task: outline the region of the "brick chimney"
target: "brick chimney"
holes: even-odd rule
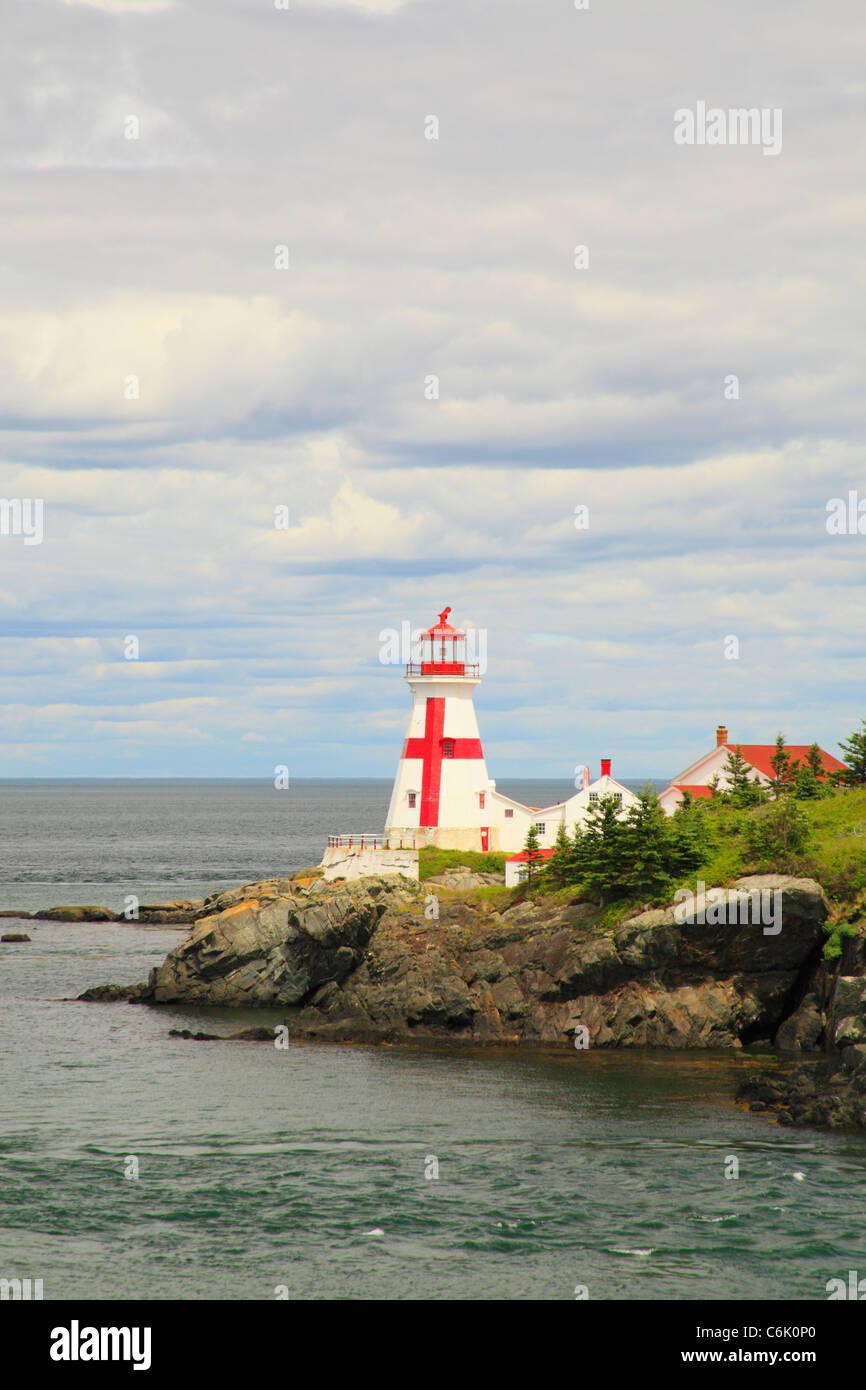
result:
[[[716,731],[716,741],[717,747],[727,744],[728,740],[728,732],[727,727],[723,725],[718,725]]]
[[[601,776],[603,777],[611,775],[611,758],[601,758]]]

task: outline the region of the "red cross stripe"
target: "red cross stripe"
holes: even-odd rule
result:
[[[402,755],[403,759],[419,758],[423,761],[420,815],[419,822],[422,827],[438,827],[445,709],[445,698],[428,697],[426,703],[425,732],[423,738],[409,738],[405,740]],[[480,739],[456,738],[449,741],[452,748],[451,757],[458,759],[483,759],[483,753]]]
[[[480,759],[484,756],[480,739],[456,738],[450,740],[453,751],[451,756],[456,759]],[[418,758],[424,758],[429,747],[426,736],[422,738],[413,738],[405,740],[402,755],[403,759]]]

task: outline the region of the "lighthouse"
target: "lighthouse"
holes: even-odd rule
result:
[[[491,798],[496,786],[488,777],[474,709],[472,692],[480,682],[479,667],[467,660],[467,634],[449,623],[450,607],[444,608],[436,623],[420,635],[420,659],[406,665],[405,677],[412,695],[412,708],[391,798],[385,830],[386,841],[476,850],[498,849],[498,836],[491,824]]]
[[[584,823],[598,802],[613,799],[617,815],[624,815],[639,798],[611,776],[611,759],[601,760],[601,776],[592,783],[587,765],[575,770],[575,791],[568,798],[546,807],[528,806],[503,793],[488,776],[473,704],[474,689],[480,682],[479,666],[470,660],[467,634],[448,621],[451,608],[445,607],[434,625],[421,634],[404,672],[413,700],[393,788],[384,832],[330,834],[322,865],[324,879],[361,877],[368,874],[397,873],[418,878],[418,851],[427,846],[473,851],[520,851],[532,826],[541,848],[552,849],[561,825],[570,831]]]

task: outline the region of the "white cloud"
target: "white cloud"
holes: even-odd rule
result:
[[[5,70],[0,149],[8,174],[0,328],[1,496],[45,498],[45,543],[34,548],[0,536],[1,694],[19,769],[44,768],[46,748],[62,748],[66,773],[107,771],[139,752],[142,768],[245,772],[287,760],[294,774],[343,771],[348,741],[368,773],[392,770],[407,700],[399,672],[377,662],[382,627],[427,624],[446,602],[488,630],[489,668],[477,700],[493,776],[549,771],[612,751],[625,775],[674,771],[724,715],[743,737],[772,737],[784,716],[794,734],[832,744],[862,701],[861,538],[826,536],[825,501],[862,485],[857,301],[862,207],[851,112],[863,22],[772,2],[768,14],[707,30],[707,8],[663,1],[590,17],[561,6],[293,0],[290,14],[219,0],[160,6],[152,24],[85,22],[83,5],[59,8],[50,34],[23,8],[21,49]],[[745,63],[758,102],[785,106],[785,146],[777,162],[748,150],[675,150],[671,112],[701,95],[739,105]],[[810,52],[822,81],[802,87],[802,52]],[[141,661],[122,660],[126,633],[140,635]],[[724,662],[725,634],[740,635],[740,661]],[[126,114],[141,115],[141,139],[122,139]],[[427,113],[441,116],[440,141],[423,139]],[[590,245],[590,269],[573,269],[575,244]],[[290,246],[290,270],[274,269],[274,245]],[[724,400],[724,377],[739,375],[739,400]],[[589,530],[574,530],[575,505],[589,506]],[[440,377],[439,400],[423,398],[427,375]],[[90,8],[133,13],[132,5],[94,0]],[[274,507],[289,507],[289,529],[274,528]],[[123,398],[128,376],[138,376],[140,398]]]

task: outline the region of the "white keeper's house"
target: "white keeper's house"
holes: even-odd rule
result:
[[[728,728],[720,724],[716,730],[716,746],[679,774],[659,796],[660,805],[671,816],[688,792],[694,801],[712,796],[711,784],[717,776],[719,790],[727,790],[729,779],[725,770],[728,756],[737,746],[729,741]],[[739,749],[748,767],[748,777],[766,787],[772,782],[775,776],[771,761],[776,744],[742,744]],[[820,749],[824,770],[824,778],[844,768],[844,764],[832,755]],[[794,764],[804,763],[809,745],[786,745],[786,751]]]
[[[383,833],[330,836],[323,864],[331,877],[340,864],[339,872],[354,877],[346,868],[349,856],[366,858],[372,866],[359,872],[382,872],[391,856],[430,845],[453,849],[514,852],[522,850],[530,826],[535,824],[541,848],[552,848],[561,824],[572,834],[576,824],[582,824],[593,804],[612,797],[624,814],[639,798],[611,776],[611,759],[601,759],[601,775],[592,783],[585,767],[582,787],[564,801],[543,808],[527,806],[497,791],[487,770],[472,699],[480,680],[479,667],[467,661],[466,634],[448,623],[449,608],[444,608],[437,623],[421,635],[418,661],[408,663],[404,675],[412,696],[412,706]]]

